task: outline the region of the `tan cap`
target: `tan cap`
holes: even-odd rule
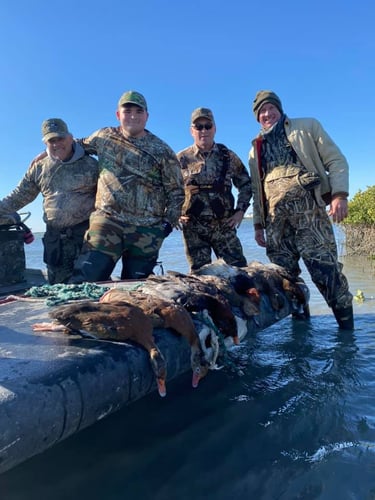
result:
[[[65,137],[71,134],[70,133],[66,124],[62,119],[56,118],[51,118],[43,121],[41,129],[42,133],[42,139],[44,143],[51,139],[55,137]]]
[[[201,108],[196,108],[192,113],[191,119],[191,123],[194,124],[197,119],[201,118],[205,118],[209,120],[213,123],[215,123],[212,111],[208,108],[200,107]]]

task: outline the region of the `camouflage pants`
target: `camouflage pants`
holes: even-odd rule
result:
[[[84,234],[88,227],[88,221],[69,228],[58,234],[59,240],[59,248],[60,254],[56,262],[46,262],[47,268],[48,278],[49,284],[67,283],[73,272],[75,262],[80,254],[84,238]],[[44,246],[46,246],[45,238],[46,234],[43,240]]]
[[[165,233],[162,224],[157,224],[151,227],[148,227],[120,224],[104,216],[93,214],[90,219],[90,226],[85,236],[84,251],[98,251],[112,258],[115,263],[122,257],[123,267],[121,279],[145,277],[152,273],[157,261],[160,248],[165,237]]]
[[[306,191],[289,178],[280,179],[275,182],[266,178],[265,190],[268,207],[268,214],[266,224],[266,232],[267,240],[266,247],[267,255],[271,262],[283,266],[293,275],[298,276],[301,272],[298,262],[302,258],[310,275],[312,280],[330,307],[334,306],[345,307],[352,303],[352,295],[349,291],[348,282],[342,271],[342,265],[338,260],[337,247],[331,222],[324,208],[318,206],[311,191]]]
[[[242,246],[235,229],[232,229],[225,225],[223,220],[211,218],[207,220],[201,219],[192,219],[183,225],[183,233],[186,255],[191,271],[196,270],[202,266],[211,262],[211,254],[213,250],[217,258],[223,258],[227,264],[240,267],[248,265],[243,253]]]

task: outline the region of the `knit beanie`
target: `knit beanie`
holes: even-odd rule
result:
[[[258,117],[261,106],[266,103],[270,103],[277,107],[281,114],[283,114],[282,104],[278,96],[273,92],[269,90],[262,90],[257,93],[253,102],[253,106],[252,108],[257,121],[258,121]]]

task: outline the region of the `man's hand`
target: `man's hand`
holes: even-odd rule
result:
[[[180,225],[182,226],[187,223],[188,223],[190,219],[189,216],[183,215],[185,216],[180,216],[179,221]]]
[[[266,242],[265,238],[264,229],[255,229],[255,240],[259,246],[264,247],[266,247]]]
[[[239,210],[240,211],[236,211],[232,216],[227,219],[226,224],[229,227],[233,229],[234,228],[238,228],[240,225],[242,221],[244,216],[244,212]]]
[[[198,185],[192,184],[188,184],[190,185],[185,186],[185,191],[189,193],[191,195],[199,193],[200,189]]]
[[[330,210],[328,211],[328,215],[332,217],[334,223],[340,223],[343,219],[347,217],[348,213],[348,203],[347,199],[337,197],[332,199],[330,206]]]

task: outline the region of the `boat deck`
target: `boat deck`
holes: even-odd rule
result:
[[[156,389],[155,379],[145,350],[130,343],[121,343],[70,336],[59,332],[32,332],[32,323],[49,321],[48,309],[43,299],[8,301],[0,305],[0,473],[41,452],[67,437],[92,424],[123,406]],[[167,330],[157,330],[155,338],[167,361],[169,379],[188,370],[190,366],[190,349],[186,341]]]
[[[151,392],[158,397],[155,380],[147,352],[135,344],[89,339],[56,332],[33,332],[32,324],[51,320],[45,298],[28,298],[10,295],[0,300],[0,473],[43,451],[121,408]],[[185,338],[175,335],[171,329],[154,329],[155,340],[166,360],[168,374],[167,381],[167,398],[168,394],[168,381],[190,370],[190,347]],[[292,313],[292,305],[287,301],[282,309],[276,312],[271,308],[269,296],[262,296],[260,312],[256,317],[243,320],[242,338],[262,330]],[[226,347],[233,345],[232,338],[227,338]],[[124,282],[114,282],[111,286],[124,286]],[[133,287],[134,281],[127,285]]]
[[[42,270],[36,269],[26,269],[24,273],[24,280],[13,284],[7,283],[6,284],[0,283],[0,297],[6,295],[13,294],[17,293],[18,294],[23,292],[33,286],[40,286],[48,283],[46,274]]]

